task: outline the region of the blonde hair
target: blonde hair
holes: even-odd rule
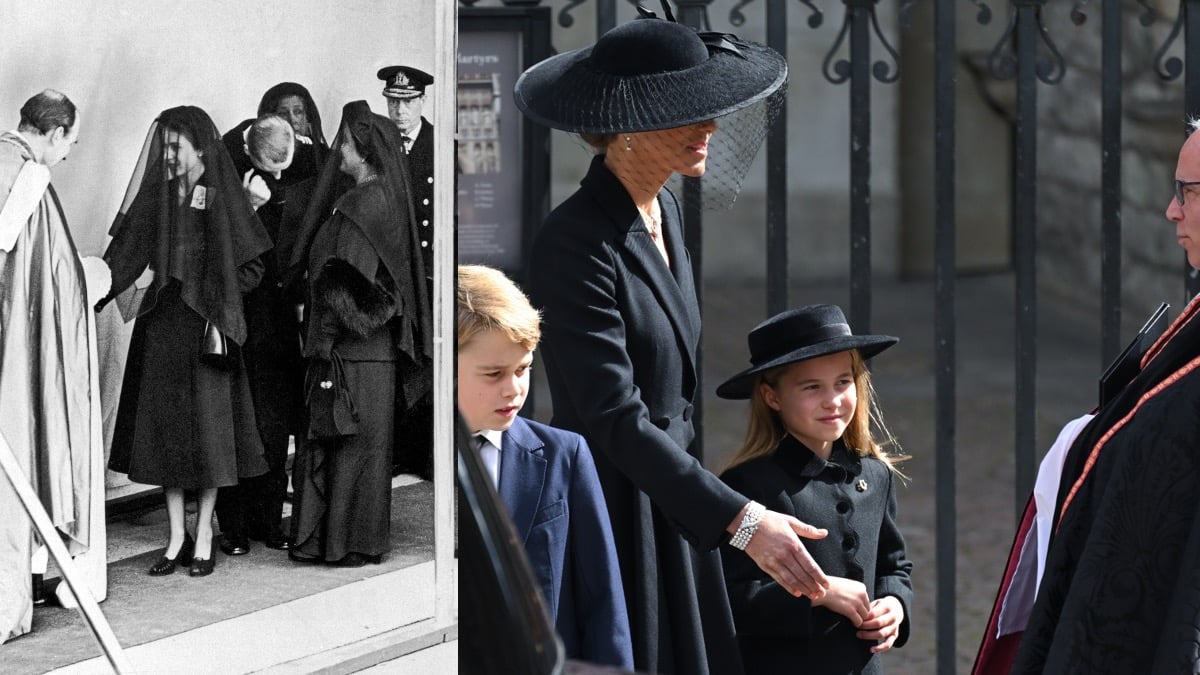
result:
[[[540,313],[533,308],[525,294],[501,271],[484,265],[458,265],[456,297],[457,315],[457,347],[461,350],[478,334],[492,330],[499,330],[512,342],[530,351],[535,349],[540,340]]]
[[[851,357],[852,371],[857,397],[856,407],[842,438],[848,449],[861,457],[873,457],[884,462],[892,472],[901,477],[905,477],[894,464],[909,458],[903,454],[898,443],[887,427],[875,403],[876,395],[867,366],[857,349],[848,350]],[[788,433],[778,412],[768,406],[762,394],[760,385],[765,384],[773,389],[777,388],[781,376],[792,364],[786,364],[760,373],[754,385],[750,404],[751,408],[746,436],[741,447],[729,461],[726,470],[752,459],[771,454]],[[872,423],[880,433],[882,440],[877,440],[872,432]],[[896,448],[894,453],[885,452],[885,446]]]

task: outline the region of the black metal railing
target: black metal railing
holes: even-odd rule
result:
[[[1036,454],[1037,276],[1036,258],[1037,248],[1037,83],[1057,84],[1063,77],[1066,65],[1046,30],[1043,13],[1046,0],[1013,0],[1013,8],[1005,31],[993,50],[988,62],[993,75],[1001,79],[1016,78],[1016,129],[1014,147],[1014,192],[1012,198],[1014,210],[1014,263],[1016,284],[1015,371],[1015,453],[1016,457],[1015,508],[1018,517],[1026,497],[1032,489]],[[1042,45],[1049,54],[1047,59],[1038,52]]]
[[[955,660],[956,600],[955,587],[957,556],[956,478],[956,328],[956,211],[955,188],[956,154],[955,119],[957,47],[955,0],[936,0],[934,14],[935,71],[934,75],[935,209],[934,299],[935,312],[934,343],[935,386],[936,534],[935,538],[937,585],[935,598],[938,673],[953,673]],[[991,18],[986,6],[978,17],[985,23]]]

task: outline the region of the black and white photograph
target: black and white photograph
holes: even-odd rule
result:
[[[439,671],[454,663],[457,594],[450,444],[451,352],[447,340],[453,252],[454,10],[446,4],[417,1],[142,3],[0,2],[0,112],[0,280],[0,662],[5,672],[251,672],[283,666],[301,673],[339,663]]]

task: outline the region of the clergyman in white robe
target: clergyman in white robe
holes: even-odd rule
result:
[[[106,598],[106,545],[104,515],[104,458],[94,315],[84,270],[53,187],[49,184],[49,169],[36,161],[29,142],[16,131],[0,134],[0,430],[26,475],[19,477],[33,486],[96,601]],[[0,617],[0,642],[30,631],[32,616],[31,559],[41,542],[8,480],[0,478]],[[60,585],[59,600],[69,607],[75,603],[64,583]]]

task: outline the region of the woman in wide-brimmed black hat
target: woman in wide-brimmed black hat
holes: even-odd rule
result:
[[[795,598],[744,556],[723,556],[725,577],[746,672],[761,675],[793,673],[882,673],[878,654],[907,642],[912,589],[904,540],[897,526],[893,460],[872,435],[872,420],[887,434],[874,406],[874,394],[865,360],[896,344],[897,338],[884,335],[853,335],[839,306],[823,304],[783,312],[756,326],[748,337],[752,365],[717,387],[720,398],[752,400],[746,439],[721,477],[729,486],[771,508],[790,513],[830,532],[829,538],[806,545],[832,584],[822,599]]]
[[[823,535],[792,517],[762,510],[705,469],[696,457],[693,406],[697,388],[700,315],[678,200],[664,185],[674,174],[704,178],[704,192],[718,192],[711,180],[715,170],[722,186],[735,192],[741,168],[752,158],[787,76],[785,59],[767,47],[725,35],[706,35],[671,21],[641,18],[612,29],[591,47],[559,55],[525,70],[515,85],[516,105],[538,123],[582,135],[598,152],[578,190],[550,214],[535,241],[528,273],[530,295],[545,317],[542,350],[553,401],[553,424],[581,433],[591,444],[611,517],[631,621],[635,666],[638,671],[698,674],[742,671],[717,548],[731,540],[790,589],[819,596],[828,582],[796,537]]]

